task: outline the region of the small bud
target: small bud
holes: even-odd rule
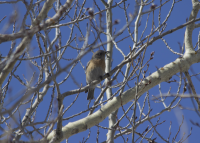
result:
[[[155,9],[157,5],[153,3],[152,2],[151,8],[150,6],[151,10],[154,10]]]
[[[94,10],[91,8],[88,9],[88,14],[93,17],[94,15]]]
[[[84,15],[81,15],[81,19],[82,18],[86,15],[82,14]]]
[[[151,56],[153,56],[155,52],[153,52],[155,51],[151,52]]]
[[[120,20],[118,19],[116,19],[113,24],[115,24],[113,25],[119,24]]]
[[[147,132],[149,127],[149,125],[145,130],[144,132]]]

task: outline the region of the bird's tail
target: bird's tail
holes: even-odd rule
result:
[[[94,89],[89,89],[88,91],[87,100],[92,100],[94,97]]]

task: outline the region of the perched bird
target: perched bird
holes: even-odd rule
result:
[[[105,72],[105,55],[107,52],[108,51],[99,50],[97,51],[93,54],[93,55],[91,59],[88,63],[86,69],[86,80],[87,84],[90,84],[92,81],[101,79]],[[94,97],[94,90],[97,85],[94,85],[88,89],[88,93],[87,100],[92,100]]]

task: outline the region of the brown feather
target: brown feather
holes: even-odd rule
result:
[[[93,69],[97,66],[102,68],[104,72],[105,70],[105,60],[101,59],[94,59],[89,62],[88,63],[86,69],[89,67],[91,68],[89,69]],[[87,69],[86,72],[87,74]]]

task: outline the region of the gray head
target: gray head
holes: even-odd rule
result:
[[[97,51],[93,54],[92,59],[104,59],[105,57],[105,53],[106,55],[107,51],[99,50]]]

